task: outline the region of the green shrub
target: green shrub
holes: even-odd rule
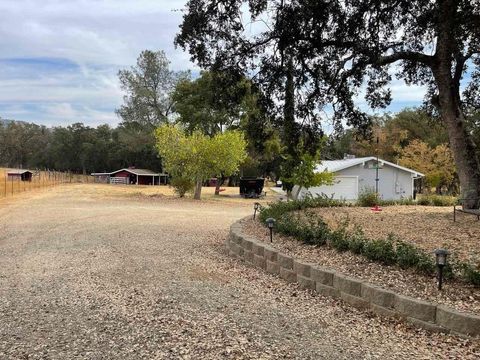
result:
[[[329,240],[328,242],[330,246],[341,252],[345,252],[345,251],[349,250],[350,247],[348,235],[345,226],[340,226],[339,228],[334,231],[333,230],[330,234]]]
[[[452,206],[457,204],[457,198],[453,196],[449,196],[432,194],[430,195],[424,195],[420,196],[417,202],[418,205],[429,206]]]
[[[417,248],[410,244],[406,243],[402,241],[397,241],[396,246],[396,261],[399,266],[404,269],[417,266],[419,262],[419,252]]]
[[[393,240],[390,235],[387,239],[379,239],[368,241],[365,244],[363,250],[363,255],[369,259],[373,261],[382,263],[386,265],[391,265],[395,263],[396,257],[395,250],[393,244]]]
[[[171,180],[171,186],[173,187],[174,193],[178,195],[180,198],[184,197],[186,193],[193,191],[194,187],[194,182],[190,179],[185,178],[181,177],[176,177]]]
[[[367,188],[365,188],[359,194],[357,202],[356,201],[357,206],[366,207],[371,207],[380,204],[380,199],[377,193],[371,189]]]
[[[396,264],[404,269],[413,267],[417,272],[432,276],[437,270],[433,255],[395,238],[391,234],[385,239],[371,240],[366,238],[360,227],[356,226],[352,232],[348,232],[348,221],[343,222],[335,231],[330,230],[325,222],[308,208],[338,206],[349,206],[344,202],[338,201],[323,197],[311,198],[285,202],[278,202],[262,208],[259,218],[263,223],[269,216],[277,219],[274,230],[286,235],[294,237],[307,244],[319,246],[327,244],[341,252],[349,250],[356,254],[360,254],[372,261],[390,265]],[[458,262],[452,254],[444,270],[444,278],[461,278],[466,282],[480,287],[480,269],[470,264]],[[438,204],[451,204],[456,198],[436,195],[428,195],[420,198],[418,203],[427,205],[444,206]],[[294,210],[307,210],[302,214],[293,214]],[[410,203],[411,199],[401,200],[404,204]]]
[[[422,195],[422,196],[418,198],[417,203],[418,205],[427,206],[431,206],[432,204],[431,198],[430,197],[426,195]]]
[[[275,225],[275,230],[288,236],[292,236],[307,244],[320,246],[325,244],[330,233],[327,225],[319,217],[315,218],[312,216],[307,216],[306,220],[288,213],[281,216]]]
[[[381,200],[378,205],[385,206],[404,205],[416,205],[417,203],[416,201],[411,198],[404,198],[406,199],[392,200]]]
[[[419,252],[417,256],[418,256],[418,261],[416,265],[415,264],[415,269],[419,272],[428,275],[434,274],[436,270],[436,267],[435,262],[432,255],[428,254],[424,252]]]
[[[351,251],[356,254],[362,254],[365,246],[366,241],[367,241],[363,232],[361,228],[357,226],[356,226],[353,232],[350,236],[349,241],[349,245],[350,251]]]
[[[467,282],[475,286],[480,286],[480,269],[476,269],[473,265],[465,263],[460,264],[461,268],[461,270],[460,268],[462,278]]]
[[[328,207],[332,207],[347,206],[347,202],[336,200],[331,199],[327,197],[320,196],[315,198],[309,197],[299,200],[285,201],[281,201],[269,204],[269,206],[262,208],[259,217],[262,222],[265,222],[266,219],[271,217],[277,219],[279,219],[283,214],[294,211],[298,210],[302,210],[311,208]]]

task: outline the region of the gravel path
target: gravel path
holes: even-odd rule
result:
[[[10,202],[0,202],[0,359],[200,359],[333,359],[476,358],[480,355],[479,342],[443,335],[432,335],[397,322],[381,320],[332,300],[304,291],[277,278],[230,259],[223,253],[223,243],[231,223],[251,212],[251,203],[218,201],[202,202],[164,198],[153,199],[109,197],[99,193],[93,185],[61,187]]]

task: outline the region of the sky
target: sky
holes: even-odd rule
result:
[[[122,103],[123,96],[117,77],[118,70],[133,66],[140,52],[145,49],[165,51],[174,70],[198,70],[189,60],[188,54],[174,48],[173,41],[182,19],[181,11],[187,0],[0,0],[0,117],[53,126],[64,125],[81,122],[93,127],[105,123],[116,125],[120,121],[114,112]],[[400,82],[394,82],[392,87],[394,102],[387,110],[392,112],[421,104],[425,90],[415,87],[408,87]]]

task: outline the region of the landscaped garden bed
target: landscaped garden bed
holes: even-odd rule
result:
[[[370,209],[349,206],[310,208],[311,204],[290,206],[285,204],[280,206],[291,210],[284,213],[288,221],[277,220],[276,229],[286,233],[297,233],[297,238],[275,232],[272,246],[289,255],[316,264],[327,267],[405,295],[449,306],[459,310],[480,314],[480,290],[477,283],[478,270],[474,259],[477,249],[475,245],[475,234],[479,233],[480,227],[475,218],[466,216],[457,223],[452,223],[451,208],[412,206],[399,206],[385,207],[381,213],[373,213]],[[438,291],[435,274],[433,250],[440,247],[445,247],[453,253],[451,259],[453,266],[448,269],[448,278],[442,291]],[[244,232],[257,238],[269,242],[268,230],[260,222],[247,219],[243,221]],[[280,218],[280,211],[265,211],[263,218],[272,214]],[[371,256],[372,248],[386,258]],[[359,243],[363,249],[355,248]],[[321,230],[325,225],[329,230]],[[352,236],[344,236],[347,231]],[[304,209],[294,210],[299,207]]]
[[[372,212],[369,208],[359,207],[317,208],[311,210],[326,222],[329,227],[335,229],[346,220],[350,223],[348,225],[352,230],[355,225],[360,226],[366,237],[373,239],[386,237],[391,234],[428,252],[440,247],[446,248],[458,258],[464,261],[480,264],[480,248],[479,244],[480,228],[480,222],[473,216],[465,214],[457,214],[457,221],[453,223],[453,212],[452,207],[412,206],[387,206],[382,208],[382,212]]]

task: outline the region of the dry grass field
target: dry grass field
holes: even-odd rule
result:
[[[128,197],[133,199],[157,201],[160,198],[178,198],[171,186],[159,185],[161,186],[141,185],[124,185],[102,184],[87,184],[81,185],[82,192],[88,193],[95,192],[96,196],[107,198],[121,198]],[[264,205],[277,199],[276,193],[267,188],[263,189],[267,192],[267,195],[258,200],[252,199],[245,199],[239,196],[239,187],[221,187],[225,190],[219,193],[221,195],[215,196],[215,187],[202,187],[202,201],[229,203],[243,205],[252,205],[257,201]],[[189,193],[185,196],[186,201],[193,199],[193,194]]]
[[[0,203],[10,199],[18,199],[30,196],[31,192],[42,191],[56,186],[79,185],[76,189],[79,194],[95,192],[99,196],[107,198],[117,198],[126,197],[148,199],[156,199],[162,197],[177,197],[172,187],[162,185],[158,186],[138,185],[102,184],[95,184],[92,177],[87,175],[81,175],[40,171],[34,175],[31,182],[26,181],[12,180],[7,177],[7,172],[12,169],[0,168]],[[222,190],[219,196],[215,196],[215,187],[202,187],[202,201],[217,201],[244,204],[252,204],[257,201],[264,204],[275,200],[279,196],[268,187],[263,188],[268,195],[258,200],[248,199],[244,199],[239,196],[239,187],[221,187]],[[193,198],[193,194],[189,193],[186,198]]]
[[[0,199],[14,196],[31,191],[42,189],[66,183],[85,183],[89,181],[89,176],[80,175],[49,171],[36,171],[32,170],[34,174],[31,181],[21,181],[17,179],[8,178],[8,172],[16,169],[0,168]]]
[[[446,248],[461,259],[480,265],[480,249],[478,245],[478,240],[480,233],[480,223],[475,216],[464,214],[457,214],[457,221],[453,223],[453,207],[409,206],[388,206],[378,213],[372,212],[369,208],[353,207],[329,208],[320,208],[313,210],[326,221],[329,226],[335,228],[345,220],[349,220],[349,226],[360,225],[368,238],[384,238],[392,234],[405,241],[411,242],[429,252],[440,247]]]

